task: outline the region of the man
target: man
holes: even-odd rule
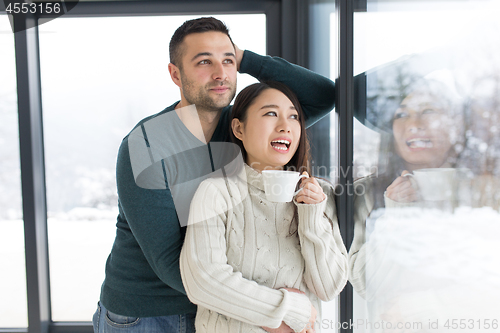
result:
[[[106,265],[106,277],[102,287],[99,305],[93,319],[95,333],[123,328],[130,332],[194,332],[194,320],[196,306],[188,300],[181,280],[179,268],[179,256],[185,233],[185,216],[179,202],[186,206],[190,199],[181,200],[183,192],[178,185],[196,181],[201,171],[197,164],[211,164],[211,171],[215,170],[211,153],[205,163],[191,162],[214,144],[228,141],[230,102],[236,93],[236,71],[249,74],[260,80],[271,79],[285,83],[296,93],[304,109],[309,125],[320,119],[334,107],[334,86],[331,80],[278,58],[264,57],[248,51],[242,51],[234,45],[224,24],[213,18],[202,18],[185,22],[174,34],[170,43],[170,62],[168,66],[172,81],[180,88],[181,100],[157,114],[142,120],[122,142],[117,159],[117,182],[119,201],[116,238]]]

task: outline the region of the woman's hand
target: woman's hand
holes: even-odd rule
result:
[[[315,332],[314,328],[314,324],[316,320],[317,315],[317,311],[311,303],[311,316],[309,320],[309,322],[306,326],[300,333],[313,333]],[[296,333],[290,327],[283,322],[282,322],[280,326],[277,328],[261,327],[266,331],[272,333]],[[305,292],[298,290],[300,289],[290,288],[282,288],[284,289],[290,291],[288,292],[293,292],[305,295]]]
[[[262,328],[266,331],[270,333],[295,333],[289,326],[282,321],[281,325],[277,328],[271,328],[262,326]]]
[[[418,193],[416,189],[412,183],[410,177],[405,177],[405,175],[410,173],[408,171],[404,170],[400,176],[394,180],[392,184],[386,189],[386,196],[392,200],[398,202],[402,202],[406,203],[418,201]]]
[[[314,327],[316,320],[317,314],[317,310],[311,304],[311,316],[309,322],[306,326],[300,333],[315,333]]]
[[[307,176],[307,178],[303,178],[300,185],[302,189],[297,195],[294,199],[299,203],[312,204],[316,204],[322,202],[326,197],[322,189],[317,180],[313,177],[309,177],[308,172],[303,172],[302,174]]]

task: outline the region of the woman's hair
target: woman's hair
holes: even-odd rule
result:
[[[235,137],[231,126],[232,120],[236,118],[241,122],[244,123],[246,119],[248,109],[262,92],[268,89],[275,89],[283,93],[293,104],[299,115],[299,120],[301,127],[301,133],[299,143],[296,152],[289,162],[288,162],[283,169],[302,172],[306,170],[309,174],[309,145],[306,132],[304,114],[296,95],[285,85],[281,83],[272,81],[267,81],[265,82],[255,83],[242,90],[237,96],[233,105],[229,129],[231,140],[240,147],[243,157],[246,161],[247,155],[242,141]]]

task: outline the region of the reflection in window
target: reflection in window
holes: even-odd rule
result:
[[[452,319],[467,320],[469,331],[478,331],[480,325],[500,310],[497,304],[500,269],[493,254],[500,250],[498,244],[500,196],[500,142],[498,132],[500,124],[500,106],[498,102],[500,61],[499,55],[498,18],[500,8],[495,1],[437,3],[430,8],[417,1],[401,1],[382,4],[368,9],[367,13],[356,14],[355,21],[359,26],[355,37],[356,47],[355,63],[356,73],[366,77],[366,103],[366,115],[355,128],[354,148],[355,170],[369,163],[376,167],[376,171],[360,180],[355,203],[355,238],[351,247],[351,282],[356,292],[354,309],[355,321],[362,320],[354,332],[380,332],[399,328],[411,331],[456,330]],[[366,138],[376,135],[379,142]],[[427,22],[423,27],[416,21]],[[378,156],[369,155],[374,150]]]
[[[21,186],[19,154],[19,141],[17,107],[17,101],[14,48],[14,40],[10,24],[6,15],[0,15],[0,62],[3,66],[0,70],[0,170],[0,264],[3,272],[0,276],[0,310],[0,327],[27,327],[27,308],[24,236],[21,202]]]
[[[159,112],[179,99],[179,90],[171,81],[168,71],[168,46],[170,38],[177,27],[193,16],[147,17],[81,18],[59,18],[40,26],[40,48],[44,119],[44,132],[47,185],[52,314],[54,321],[89,321],[95,309],[104,275],[104,267],[114,239],[117,210],[117,200],[115,178],[115,158],[122,139],[138,121],[147,116]],[[216,16],[228,25],[233,40],[240,48],[266,54],[265,14]],[[256,81],[246,75],[238,74],[238,91]]]

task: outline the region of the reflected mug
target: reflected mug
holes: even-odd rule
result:
[[[430,201],[441,201],[445,200],[449,201],[454,200],[455,191],[456,169],[452,168],[428,168],[424,169],[413,170],[413,174],[406,174],[405,176],[413,178],[416,182],[423,200]]]

